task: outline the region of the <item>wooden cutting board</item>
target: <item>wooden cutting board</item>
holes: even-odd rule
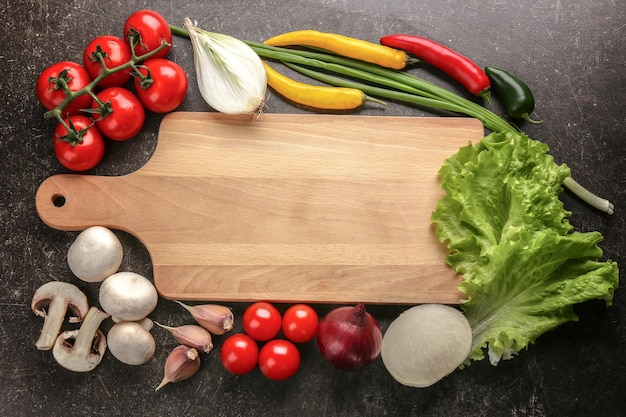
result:
[[[52,228],[77,231],[95,225],[126,231],[138,238],[148,249],[153,263],[154,281],[159,293],[167,299],[215,301],[242,301],[265,300],[279,302],[411,304],[434,302],[459,304],[458,278],[444,262],[445,249],[435,237],[429,217],[442,194],[437,173],[444,160],[463,146],[484,136],[481,122],[468,118],[265,114],[258,116],[229,116],[216,113],[176,113],[168,114],[161,123],[156,151],[146,165],[131,174],[115,177],[67,174],[55,175],[45,180],[37,191],[36,204],[40,218]]]

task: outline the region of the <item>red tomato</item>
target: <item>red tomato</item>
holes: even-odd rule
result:
[[[88,127],[93,123],[89,118],[81,115],[72,115],[66,122],[77,131],[81,131],[89,127],[87,131],[83,133],[81,142],[73,144],[62,138],[68,134],[68,130],[60,122],[55,129],[53,137],[54,149],[55,154],[60,163],[66,168],[73,171],[86,171],[96,166],[101,160],[104,154],[104,141],[98,129],[94,126]]]
[[[265,302],[258,302],[249,306],[244,312],[242,320],[243,328],[246,333],[254,339],[260,341],[266,341],[275,337],[281,329],[281,317],[280,313],[272,304]]]
[[[304,304],[296,304],[287,309],[283,316],[282,330],[285,337],[295,343],[304,343],[309,341],[316,335],[319,321],[318,315],[311,306]]]
[[[102,71],[102,65],[95,55],[99,48],[102,52],[106,67],[111,69],[126,63],[131,60],[132,55],[129,47],[122,38],[109,35],[105,35],[97,37],[90,42],[84,50],[83,59],[83,65],[92,79],[94,79],[100,75]],[[97,85],[103,88],[115,86],[122,86],[130,80],[131,74],[131,68],[110,74],[99,82]]]
[[[242,375],[251,372],[256,366],[259,352],[257,344],[251,337],[245,334],[235,334],[228,337],[224,342],[220,351],[220,356],[223,366],[230,372],[237,375]]]
[[[121,87],[111,87],[101,91],[97,95],[98,99],[104,103],[110,103],[110,107],[112,112],[101,119],[99,114],[93,115],[97,126],[102,134],[111,139],[120,141],[127,140],[135,136],[142,129],[145,119],[145,111],[139,99],[130,91]],[[98,108],[98,103],[94,100],[92,104],[92,108]]]
[[[286,340],[276,339],[268,342],[261,348],[258,359],[259,366],[262,373],[270,379],[275,381],[284,380],[294,375],[299,368],[301,359],[299,351],[294,344]]]
[[[124,24],[124,37],[130,46],[130,36],[137,32],[141,37],[141,40],[136,43],[135,50],[136,56],[140,56],[145,54],[158,48],[164,40],[171,45],[161,50],[149,58],[166,58],[171,48],[172,38],[172,33],[167,22],[163,16],[156,12],[151,10],[138,10],[131,15]]]
[[[57,107],[65,99],[66,95],[62,88],[57,88],[53,80],[58,78],[63,72],[67,71],[67,85],[70,91],[77,91],[88,85],[91,81],[89,75],[83,66],[77,63],[70,61],[61,61],[48,67],[41,72],[36,82],[36,93],[40,102],[47,110],[51,110]],[[63,111],[63,116],[68,115],[79,114],[81,109],[89,108],[91,103],[91,97],[87,94],[83,94],[70,102]]]
[[[167,113],[177,108],[182,102],[186,96],[188,85],[188,80],[185,72],[180,66],[172,61],[158,58],[146,61],[139,69],[141,73],[146,77],[149,73],[153,81],[147,88],[142,88],[137,78],[135,78],[135,85],[138,96],[142,103],[147,109],[157,113]]]

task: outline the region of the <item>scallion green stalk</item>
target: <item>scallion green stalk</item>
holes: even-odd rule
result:
[[[426,107],[436,108],[442,110],[461,113],[465,113],[466,110],[452,103],[401,91],[397,91],[369,85],[338,77],[310,69],[292,62],[282,61],[284,65],[302,74],[331,85],[342,87],[358,89],[369,95],[385,98]]]
[[[425,107],[463,114],[480,120],[487,129],[496,132],[505,132],[522,133],[519,128],[479,104],[464,98],[442,87],[436,85],[407,72],[392,70],[368,63],[328,53],[271,46],[249,41],[241,40],[260,56],[278,61],[301,73],[332,85],[359,89],[368,95],[390,99]],[[563,183],[569,190],[590,205],[609,214],[613,214],[615,206],[607,200],[597,196],[580,185],[569,176]],[[189,38],[189,33],[184,29],[170,24],[173,34]],[[363,83],[306,68],[313,67],[352,78],[360,79]]]
[[[261,56],[266,58],[303,65],[311,66],[383,86],[432,99],[429,105],[417,103],[412,99],[402,101],[438,109],[452,111],[474,117],[482,121],[487,129],[499,132],[521,132],[518,128],[484,107],[432,83],[408,73],[385,68],[376,65],[353,59],[335,55],[305,50],[276,47],[248,41],[244,41]],[[450,109],[451,104],[456,106],[454,111]],[[386,95],[381,97],[390,98]]]

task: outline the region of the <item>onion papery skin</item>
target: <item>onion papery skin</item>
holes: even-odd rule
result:
[[[370,364],[379,356],[382,344],[382,333],[379,325],[375,318],[365,310],[365,306],[361,303],[354,306],[338,307],[330,312],[320,321],[317,336],[317,344],[323,358],[338,369],[349,371],[360,369]]]

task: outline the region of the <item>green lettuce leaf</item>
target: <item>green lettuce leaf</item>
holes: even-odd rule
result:
[[[442,187],[447,193],[438,203],[432,217],[438,239],[448,247],[446,262],[464,278],[458,287],[466,295],[461,306],[473,329],[473,349],[469,360],[483,360],[487,348],[489,359],[494,366],[501,359],[508,359],[537,339],[542,334],[568,321],[578,320],[572,305],[594,299],[601,299],[610,305],[619,281],[617,264],[611,261],[601,262],[602,251],[597,244],[604,239],[599,232],[582,233],[574,231],[568,219],[570,215],[558,197],[562,190],[562,181],[571,174],[567,165],[556,165],[546,145],[523,134],[493,133],[474,145],[468,145],[446,160],[440,171]]]

